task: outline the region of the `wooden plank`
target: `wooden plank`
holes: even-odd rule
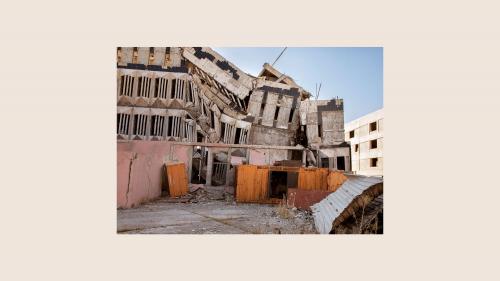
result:
[[[237,183],[236,188],[236,202],[248,202],[251,198],[249,195],[252,191],[254,187],[254,183],[257,167],[254,165],[237,165],[238,172],[238,176],[236,180]]]
[[[254,194],[254,199],[257,200],[263,200],[267,199],[268,189],[268,180],[269,170],[266,168],[258,168],[256,172],[256,179],[254,187],[254,189],[256,192],[255,196]]]
[[[172,164],[166,164],[166,170],[168,182],[170,197],[176,197],[188,194],[188,184],[186,171],[184,163],[176,163]]]

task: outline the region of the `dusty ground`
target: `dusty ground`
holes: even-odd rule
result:
[[[201,189],[181,199],[172,199],[165,197],[153,202],[147,203],[133,209],[118,210],[117,219],[117,233],[140,234],[156,234],[259,234],[263,233],[276,234],[293,234],[316,233],[313,220],[311,214],[307,212],[273,205],[235,203],[232,195],[225,192]]]

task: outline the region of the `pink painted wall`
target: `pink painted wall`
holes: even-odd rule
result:
[[[251,149],[250,148],[249,159],[249,164],[258,165],[267,165],[267,157],[266,152],[265,150]]]
[[[117,207],[122,208],[130,208],[159,197],[161,194],[163,171],[163,166],[169,158],[171,144],[167,142],[145,141],[134,140],[134,141],[121,142],[117,143]],[[188,168],[188,163],[190,147],[184,146],[175,146],[173,152],[172,159],[182,161]]]

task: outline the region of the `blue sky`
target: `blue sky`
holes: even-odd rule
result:
[[[322,83],[319,99],[330,99],[336,96],[344,99],[344,111],[346,123],[383,107],[383,47],[293,47],[286,50],[274,66],[281,72],[290,76],[301,86],[311,93],[315,93],[316,84]],[[247,73],[257,76],[265,62],[272,64],[284,48],[254,47],[243,47],[241,48],[214,48],[217,52]]]

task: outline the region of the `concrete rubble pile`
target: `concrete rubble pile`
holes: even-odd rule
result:
[[[331,100],[313,100],[311,94],[296,83],[293,79],[266,63],[257,77],[244,72],[210,48],[204,47],[120,47],[118,51],[117,99],[118,103],[118,140],[163,140],[205,143],[244,144],[283,146],[294,146],[312,149],[306,155],[308,165],[317,165],[318,150],[326,150],[329,158],[337,156],[345,157],[344,163],[349,163],[349,149],[344,140],[343,100],[338,98]],[[331,161],[325,165],[335,169],[335,161]],[[304,161],[302,155],[293,157]],[[277,158],[293,158],[282,155]]]

